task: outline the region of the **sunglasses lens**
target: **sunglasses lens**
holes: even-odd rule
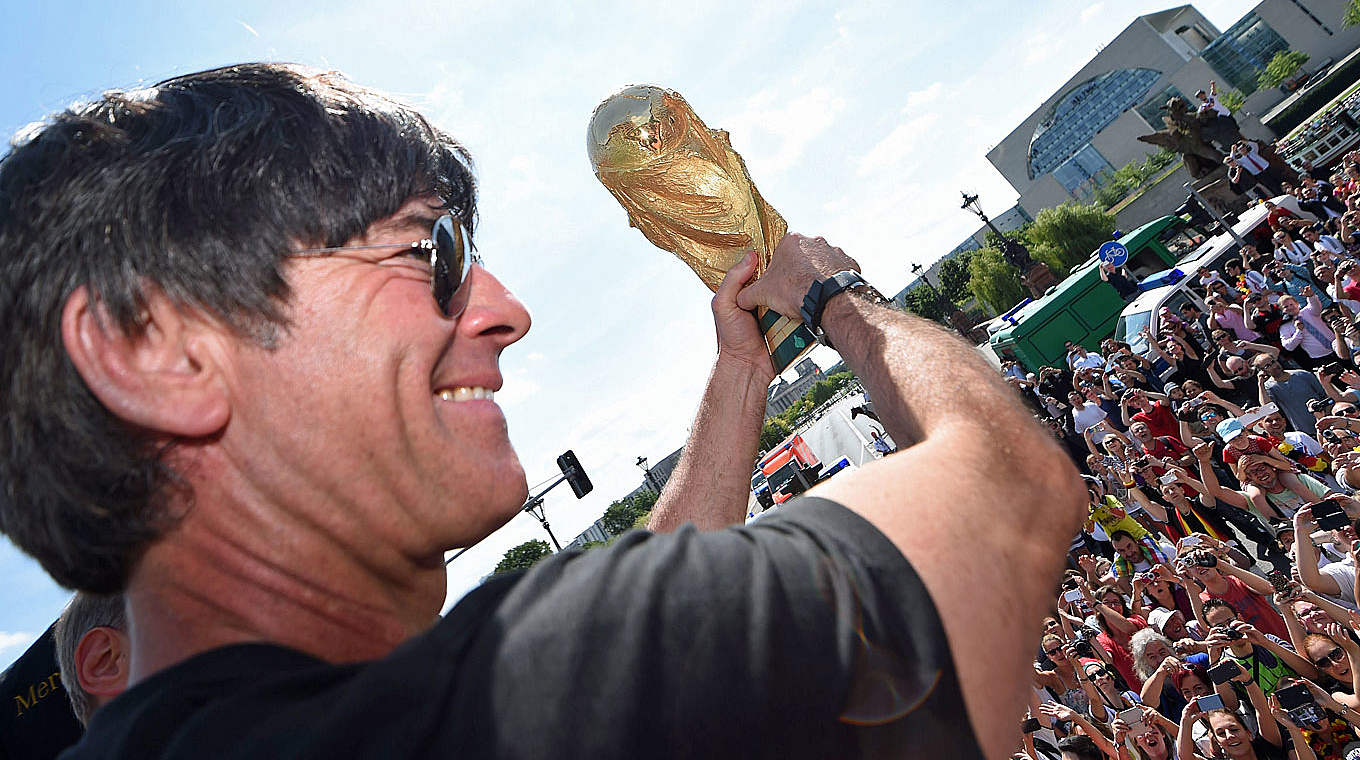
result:
[[[466,305],[467,297],[466,289],[461,287],[465,280],[469,263],[465,248],[461,225],[451,216],[445,215],[435,223],[432,234],[435,245],[434,260],[432,264],[433,276],[432,285],[434,298],[441,311],[448,317],[460,315]]]

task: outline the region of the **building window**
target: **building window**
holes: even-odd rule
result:
[[[1088,199],[1102,182],[1104,177],[1114,170],[1108,162],[1095,148],[1088,144],[1080,149],[1069,159],[1057,167],[1052,173],[1055,179],[1075,198],[1082,200]]]
[[[1135,110],[1153,129],[1162,129],[1164,125],[1162,117],[1162,109],[1171,97],[1179,97],[1187,101],[1188,105],[1197,107],[1197,104],[1189,99],[1175,86],[1169,86],[1147,100]]]
[[[1276,53],[1288,50],[1288,44],[1277,32],[1253,13],[1249,13],[1206,47],[1201,55],[1207,64],[1226,81],[1245,95],[1249,95],[1257,90],[1257,78]]]
[[[1149,90],[1162,76],[1158,71],[1140,68],[1115,70],[1083,82],[1059,99],[1037,128],[1031,140],[1029,154],[1029,178],[1033,179],[1053,171],[1073,157],[1098,133],[1122,114],[1142,101]]]

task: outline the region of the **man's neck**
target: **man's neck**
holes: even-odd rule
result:
[[[225,504],[220,493],[195,492],[196,504],[171,531],[173,540],[156,540],[137,563],[126,592],[130,614],[131,684],[196,654],[231,644],[265,642],[298,650],[332,663],[380,659],[405,640],[429,628],[436,621],[446,593],[446,578],[441,555],[414,560],[393,552],[357,556],[346,543],[312,530],[292,530],[296,517],[285,512],[261,510],[243,502]],[[261,552],[261,536],[278,536],[280,542]]]

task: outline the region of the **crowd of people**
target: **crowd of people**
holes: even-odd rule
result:
[[[1360,517],[1360,374],[1355,355],[1360,346],[1360,236],[1360,155],[1352,154],[1326,182],[1305,174],[1299,186],[1285,186],[1309,219],[1267,200],[1266,237],[1245,244],[1219,267],[1191,273],[1208,311],[1186,302],[1177,314],[1162,310],[1159,335],[1140,334],[1145,353],[1110,338],[1094,349],[1068,342],[1063,363],[1028,372],[1013,361],[1003,361],[1003,374],[1065,447],[1086,480],[1089,519],[1070,547],[1068,565],[1036,653],[1032,699],[1017,757],[1128,760],[1209,758],[1323,760],[1360,757],[1360,628],[1356,522]]]

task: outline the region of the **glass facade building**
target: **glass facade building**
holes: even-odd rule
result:
[[[1036,129],[1029,146],[1029,178],[1034,179],[1071,163],[1095,135],[1126,111],[1143,101],[1149,90],[1162,77],[1159,71],[1143,68],[1127,68],[1108,72],[1086,81],[1074,88],[1058,101]]]
[[[1102,176],[1112,172],[1114,167],[1091,145],[1086,144],[1071,157],[1056,168],[1053,172],[1053,176],[1072,196],[1083,200],[1089,197],[1100,184]]]
[[[1246,95],[1253,93],[1258,87],[1258,76],[1276,53],[1288,50],[1288,44],[1281,36],[1254,13],[1248,13],[1202,51],[1201,56],[1211,68],[1225,78],[1230,85]]]

